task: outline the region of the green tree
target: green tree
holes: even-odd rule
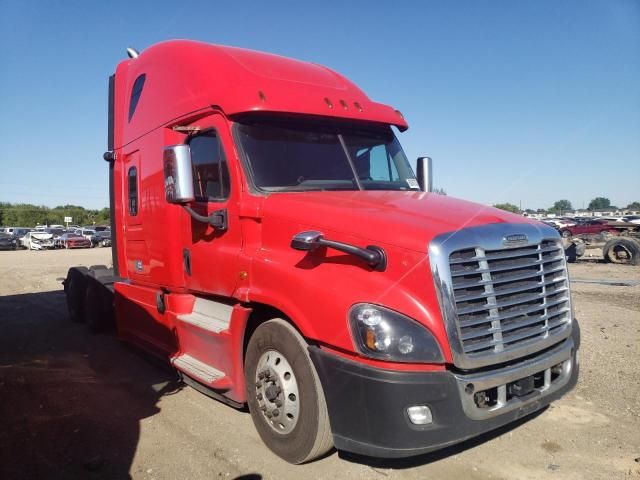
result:
[[[636,201],[634,201],[627,206],[627,209],[632,210],[640,210],[640,202]]]
[[[509,212],[516,213],[520,213],[520,210],[518,206],[508,203],[502,203],[500,204],[494,204],[493,207],[496,208],[504,210]]]
[[[611,203],[609,199],[605,197],[597,197],[590,201],[588,208],[590,210],[594,210],[598,209],[609,208],[611,207]]]
[[[573,210],[572,204],[569,200],[563,199],[564,200],[559,200],[555,202],[553,206],[550,210],[551,211],[556,213],[560,213],[568,211]]]

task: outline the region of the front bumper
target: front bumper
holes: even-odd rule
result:
[[[469,374],[449,371],[427,372],[409,372],[384,370],[364,365],[327,352],[316,347],[310,347],[309,351],[323,386],[336,448],[364,455],[389,458],[413,456],[442,448],[465,440],[505,425],[539,410],[572,389],[577,382],[578,370],[576,355],[579,344],[579,329],[575,320],[573,336],[547,351],[534,357],[499,369]],[[407,408],[415,405],[428,405],[432,413],[433,423],[422,426],[412,425],[406,412]],[[542,379],[529,394],[520,396],[505,393],[506,385],[535,375]],[[474,394],[484,390],[493,394],[493,404],[479,408],[474,400]],[[550,372],[555,367],[553,381]]]

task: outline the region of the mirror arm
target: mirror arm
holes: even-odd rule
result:
[[[226,231],[228,227],[227,210],[225,209],[217,210],[213,212],[208,216],[201,215],[196,212],[190,207],[184,204],[183,207],[190,215],[195,220],[200,222],[209,224],[217,230]]]
[[[322,247],[328,247],[354,256],[361,259],[376,271],[385,271],[387,264],[387,260],[385,252],[382,248],[376,246],[370,245],[365,248],[358,247],[350,244],[325,239],[320,232],[311,231],[309,232],[302,232],[294,236],[291,243],[293,249],[304,251],[312,251]]]

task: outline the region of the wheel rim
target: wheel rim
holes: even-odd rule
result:
[[[255,377],[255,394],[258,405],[267,424],[275,431],[281,434],[289,433],[295,428],[299,415],[299,393],[297,381],[292,367],[284,356],[276,350],[267,350],[260,358],[257,365]]]
[[[612,254],[609,255],[610,259],[617,263],[624,263],[629,262],[632,258],[632,252],[623,245],[618,245],[611,249]]]

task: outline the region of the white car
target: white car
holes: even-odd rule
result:
[[[77,228],[74,232],[75,233],[84,237],[90,240],[92,236],[96,235],[96,231],[92,229]]]
[[[55,248],[55,245],[53,236],[51,233],[36,231],[30,231],[21,238],[20,240],[22,247],[31,250],[40,250],[51,249]]]
[[[572,226],[574,226],[576,223],[564,218],[547,218],[543,220],[550,223],[552,223],[558,227],[556,228],[562,228]]]
[[[623,217],[622,221],[630,223],[639,224],[640,224],[640,215],[629,215],[624,217]]]

